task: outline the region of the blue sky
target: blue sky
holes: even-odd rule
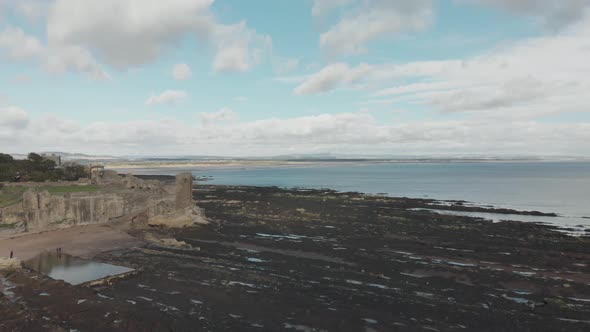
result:
[[[168,1],[0,0],[0,150],[11,152],[52,150],[113,155],[262,155],[330,152],[343,155],[405,155],[420,154],[455,155],[590,155],[589,77],[590,71],[590,5],[584,0],[557,3],[547,0],[418,0],[412,2],[392,0],[174,0]]]

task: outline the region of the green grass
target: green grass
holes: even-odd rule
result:
[[[25,190],[25,188],[21,187],[6,187],[1,190],[0,191],[0,207],[4,207],[12,205],[18,203],[22,200],[22,196]]]
[[[97,186],[93,185],[72,185],[68,186],[47,186],[41,187],[41,190],[46,190],[51,194],[63,194],[67,193],[88,192],[96,192],[100,190],[101,189]]]
[[[12,229],[16,228],[17,224],[18,223],[8,224],[1,224],[0,222],[0,229]]]

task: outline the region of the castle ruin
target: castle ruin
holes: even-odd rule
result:
[[[52,195],[46,190],[29,189],[24,192],[22,201],[12,205],[0,208],[0,230],[0,234],[7,235],[35,231],[62,228],[78,225],[102,223],[132,215],[139,215],[145,218],[149,226],[178,227],[183,227],[207,223],[204,212],[195,205],[192,196],[192,174],[184,173],[177,175],[175,184],[166,184],[156,180],[144,180],[129,174],[122,176],[113,171],[106,170],[100,167],[93,167],[90,171],[90,182],[100,188],[95,192],[79,192]]]

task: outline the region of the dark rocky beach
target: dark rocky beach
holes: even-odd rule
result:
[[[590,236],[569,236],[548,225],[507,221],[498,223],[469,217],[444,215],[418,209],[432,208],[474,211],[462,202],[448,202],[442,205],[432,200],[370,196],[354,193],[339,193],[328,190],[293,190],[274,188],[199,185],[194,193],[197,204],[205,210],[211,225],[173,230],[147,227],[138,219],[128,233],[134,237],[173,238],[187,245],[171,246],[148,241],[134,248],[104,252],[94,258],[99,261],[135,268],[139,273],[91,287],[73,286],[26,269],[0,273],[4,296],[0,296],[0,331],[327,331],[586,331],[590,329]],[[477,207],[478,211],[514,214],[509,210],[493,210]]]

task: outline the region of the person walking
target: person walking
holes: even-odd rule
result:
[[[13,252],[11,249],[10,255],[10,259],[14,258],[13,257]]]

